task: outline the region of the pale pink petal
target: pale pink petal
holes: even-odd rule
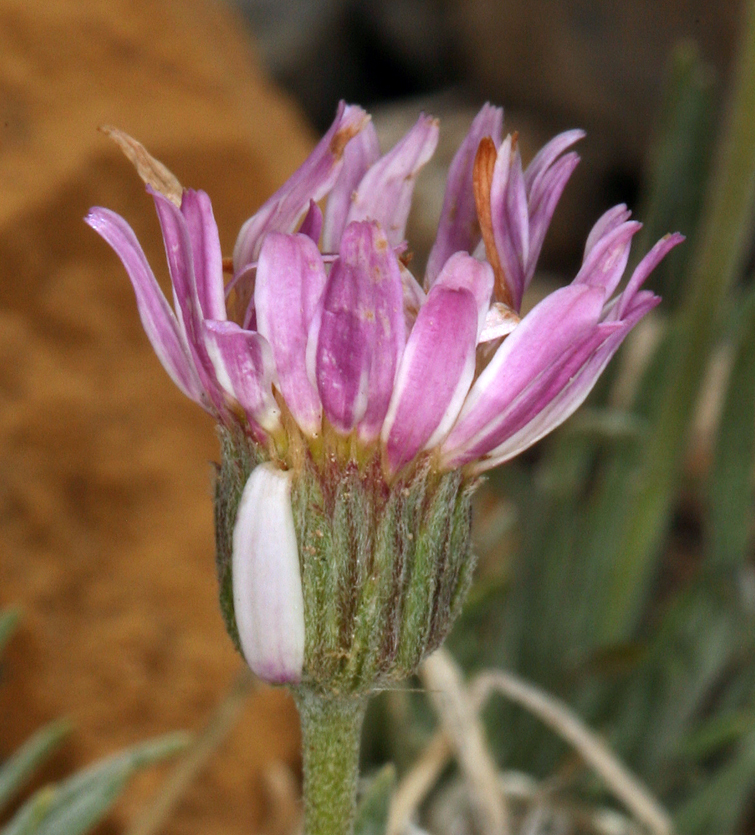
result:
[[[273,357],[270,345],[260,334],[244,330],[234,323],[226,321],[208,321],[204,323],[206,349],[213,366],[216,379],[221,388],[242,407],[248,418],[268,432],[274,432],[280,427],[280,410],[273,395],[272,386],[275,376]]]
[[[292,475],[267,462],[253,470],[244,488],[238,510],[233,535],[232,578],[234,611],[242,652],[252,671],[264,681],[279,684],[295,684],[300,681],[303,669],[305,640],[304,608],[298,549],[290,496]]]
[[[519,153],[513,146],[512,136],[508,136],[501,145],[495,163],[490,194],[493,235],[497,252],[514,309],[519,311],[524,290],[525,278],[524,269],[527,262],[529,250],[529,219],[525,186]]]
[[[111,246],[123,263],[134,289],[140,318],[148,338],[159,360],[173,381],[184,394],[202,405],[202,388],[189,355],[189,350],[175,316],[161,290],[133,231],[124,219],[108,209],[96,207],[91,209],[85,220]]]
[[[585,136],[585,132],[580,129],[573,129],[559,134],[549,141],[532,159],[525,173],[525,182],[528,193],[536,193],[541,187],[541,180],[562,154]]]
[[[579,162],[579,156],[575,153],[569,153],[555,162],[537,182],[536,187],[530,192],[528,200],[528,209],[530,217],[530,246],[528,259],[525,269],[524,290],[528,287],[534,275],[542,247],[557,204],[569,179]]]
[[[480,241],[481,237],[473,189],[473,173],[475,157],[481,140],[485,137],[491,137],[496,148],[500,147],[503,116],[503,109],[485,104],[475,118],[467,135],[460,146],[450,166],[442,210],[436,239],[429,257],[425,277],[425,287],[431,287],[446,262],[456,252],[465,251],[471,254]]]
[[[326,208],[322,243],[323,251],[329,253],[338,251],[340,239],[345,229],[347,216],[351,205],[354,193],[366,172],[380,158],[380,148],[374,125],[370,122],[365,125],[362,131],[347,144],[344,154],[343,166],[329,196]]]
[[[321,430],[322,410],[319,394],[308,377],[306,366],[306,352],[309,329],[326,284],[326,275],[321,256],[315,243],[304,234],[286,235],[279,233],[269,233],[266,237],[260,253],[254,295],[258,331],[271,345],[281,392],[293,417],[306,434],[315,435]]]
[[[224,400],[218,386],[213,366],[204,343],[203,317],[194,274],[193,253],[186,220],[180,209],[167,198],[148,186],[147,189],[153,197],[162,231],[169,269],[179,314],[182,318],[190,354],[202,387],[217,411],[222,414],[224,410]]]
[[[270,231],[293,232],[299,219],[307,209],[311,200],[319,201],[333,186],[341,169],[345,150],[349,141],[365,127],[369,118],[361,108],[354,106],[347,106],[341,101],[334,123],[304,163],[274,195],[242,226],[234,250],[234,272],[238,273],[246,266],[257,259],[264,235]]]
[[[436,280],[436,285],[445,287],[449,289],[465,289],[472,293],[478,309],[478,334],[483,329],[490,306],[494,282],[493,270],[489,264],[478,260],[464,252],[457,252],[446,262]]]
[[[408,339],[394,387],[394,392],[382,432],[389,469],[394,472],[413,458],[423,448],[432,446],[447,433],[458,414],[473,378],[475,367],[475,348],[478,325],[477,304],[472,293],[465,289],[450,289],[436,284],[431,290]]]
[[[438,124],[436,119],[422,115],[414,127],[386,154],[373,164],[363,177],[353,195],[346,222],[373,220],[381,225],[391,246],[398,246],[403,240],[417,174],[433,155],[438,139]]]
[[[403,304],[407,334],[411,329],[419,312],[426,299],[426,294],[409,270],[399,262],[402,283],[403,297]]]
[[[318,244],[322,230],[323,224],[323,215],[318,205],[314,200],[310,200],[309,209],[299,229],[299,233],[308,236],[316,244]]]
[[[217,228],[209,196],[202,191],[184,190],[181,207],[181,211],[185,219],[191,244],[197,293],[203,316],[208,319],[223,320],[227,318],[226,312],[221,249]]]
[[[402,282],[398,262],[383,232],[376,223],[356,222],[348,225],[341,241],[340,257],[332,267],[323,298],[322,309],[313,326],[317,341],[315,352],[315,373],[317,385],[327,418],[339,432],[348,433],[358,424],[360,438],[366,443],[378,436],[390,400],[397,367],[405,342]]]
[[[511,459],[551,432],[573,414],[586,398],[629,331],[646,313],[660,302],[660,298],[648,292],[637,293],[626,318],[621,322],[612,323],[616,328],[592,355],[573,378],[551,402],[536,414],[531,421],[509,437],[499,446],[493,449],[474,465],[473,472],[479,473]]]

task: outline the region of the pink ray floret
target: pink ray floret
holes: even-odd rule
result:
[[[358,106],[340,104],[333,125],[298,171],[241,228],[233,255],[234,276],[225,284],[218,233],[208,196],[200,191],[184,190],[180,206],[150,188],[163,233],[172,287],[172,304],[165,298],[129,225],[107,209],[93,208],[86,220],[118,253],[131,279],[144,328],[162,364],[179,388],[223,423],[238,425],[259,443],[276,445],[295,428],[313,444],[325,433],[353,438],[356,447],[380,456],[388,479],[424,455],[438,468],[481,472],[513,457],[563,422],[583,401],[630,329],[660,300],[641,285],[666,254],[683,239],[678,233],[664,237],[641,261],[618,296],[633,238],[640,226],[622,204],[600,217],[587,238],[582,266],[571,284],[552,293],[521,318],[519,312],[557,203],[579,158],[572,148],[584,133],[575,129],[556,136],[524,167],[515,136],[502,137],[503,111],[486,104],[474,120],[451,164],[437,235],[422,281],[417,281],[403,262],[405,229],[416,178],[437,147],[438,121],[424,115],[394,147],[383,155],[368,115]]]

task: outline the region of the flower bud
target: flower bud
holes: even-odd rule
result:
[[[291,506],[291,475],[269,462],[258,466],[251,472],[241,495],[232,537],[232,582],[235,619],[241,651],[254,673],[264,680],[274,683],[297,683],[301,678],[304,649],[304,624],[302,591],[298,550]]]
[[[402,680],[416,671],[423,658],[442,643],[461,607],[475,565],[471,549],[471,494],[477,481],[463,478],[461,471],[441,473],[424,462],[387,481],[379,461],[334,460],[336,453],[317,456],[306,453],[287,472],[263,458],[264,450],[248,438],[222,430],[223,453],[216,494],[216,522],[221,605],[230,635],[255,672],[270,682],[300,682],[316,692],[341,694],[364,693]]]

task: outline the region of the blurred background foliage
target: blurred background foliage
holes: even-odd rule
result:
[[[683,834],[755,832],[755,562],[753,558],[753,474],[755,470],[755,287],[752,280],[752,203],[755,178],[755,25],[749,21],[736,74],[731,68],[745,4],[684,0],[496,2],[492,0],[324,0],[238,0],[269,73],[294,96],[315,127],[325,129],[341,97],[372,107],[382,140],[391,141],[422,106],[441,116],[447,142],[420,182],[410,235],[419,266],[431,240],[447,164],[477,105],[488,99],[502,104],[530,153],[550,132],[579,125],[590,131],[582,150],[585,161],[554,220],[533,296],[569,278],[590,225],[606,206],[624,199],[646,225],[634,248],[635,262],[665,231],[681,230],[688,238],[651,278],[665,302],[619,354],[586,406],[553,436],[486,479],[477,501],[476,530],[480,567],[468,605],[448,644],[468,673],[494,665],[511,670],[567,702],[662,799]],[[19,802],[16,793],[70,731],[66,723],[53,722],[0,765],[0,812],[9,820],[2,832],[84,833],[100,820],[136,769],[171,754],[186,741],[176,736],[131,749]],[[548,781],[554,792],[603,804],[602,788],[565,744],[523,710],[496,697],[484,715],[497,763]],[[377,698],[366,729],[365,767],[394,762],[401,777],[430,737],[433,722],[422,695],[406,689]],[[0,617],[0,649],[13,629],[15,615]]]

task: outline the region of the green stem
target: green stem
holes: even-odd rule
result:
[[[367,701],[364,696],[344,696],[324,695],[302,688],[295,694],[301,720],[304,779],[305,835],[352,835],[355,817],[361,731]]]

